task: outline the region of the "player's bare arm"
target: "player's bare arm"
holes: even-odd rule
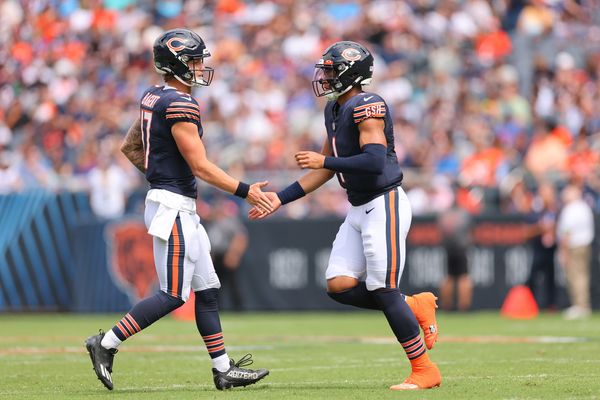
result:
[[[231,194],[235,194],[239,186],[240,182],[231,176],[207,159],[204,145],[198,133],[198,129],[195,124],[187,122],[178,122],[172,126],[172,134],[179,150],[195,176],[212,185]],[[246,199],[250,205],[256,206],[261,210],[265,212],[271,212],[273,208],[269,199],[261,189],[269,183],[268,182],[258,182],[250,185]]]
[[[146,172],[145,163],[145,156],[143,147],[141,126],[139,117],[130,127],[121,146],[121,151],[140,172],[144,173]]]
[[[384,132],[384,120],[379,118],[370,118],[364,120],[358,125],[360,134],[359,137],[359,143],[362,149],[366,144],[379,144],[387,146],[387,144]]]

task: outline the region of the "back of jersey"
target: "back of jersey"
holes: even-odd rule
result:
[[[190,95],[180,92],[170,86],[155,86],[146,90],[141,98],[140,113],[141,127],[145,156],[146,177],[152,189],[163,189],[192,198],[197,198],[196,180],[189,166],[179,151],[171,131],[174,124],[178,122],[188,122],[197,125],[200,136],[203,136],[198,103]]]

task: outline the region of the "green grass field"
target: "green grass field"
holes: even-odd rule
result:
[[[219,393],[212,384],[209,359],[196,331],[195,323],[164,319],[124,344],[115,360],[114,373],[115,391],[107,392],[96,378],[82,341],[100,328],[109,329],[121,315],[0,315],[0,399],[323,399],[554,399],[600,399],[600,314],[586,321],[566,322],[558,315],[543,315],[532,321],[514,321],[502,319],[495,313],[439,314],[441,338],[429,355],[439,364],[443,377],[442,387],[433,390],[413,392],[394,392],[387,389],[391,384],[400,383],[409,373],[409,366],[399,345],[394,342],[382,315],[375,313],[349,312],[345,313],[293,313],[223,314],[222,319],[229,356],[237,359],[248,352],[254,355],[255,367],[268,367],[272,372],[262,383]]]

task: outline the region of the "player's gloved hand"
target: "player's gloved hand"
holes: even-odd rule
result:
[[[267,180],[262,182],[257,182],[251,185],[246,198],[246,201],[251,205],[258,208],[261,212],[267,213],[272,211],[273,207],[269,198],[264,192],[262,192],[261,188],[269,184]]]
[[[251,220],[256,220],[263,219],[275,212],[281,206],[281,202],[279,198],[275,192],[265,192],[264,194],[269,198],[273,207],[273,210],[269,212],[264,212],[257,207],[253,207],[248,213],[248,218]]]
[[[324,167],[324,163],[325,157],[323,154],[311,151],[300,151],[295,154],[295,158],[299,167],[303,168],[316,169],[320,169]]]

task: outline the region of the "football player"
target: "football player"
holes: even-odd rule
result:
[[[249,354],[236,363],[228,358],[221,327],[216,296],[220,285],[211,260],[209,239],[196,213],[196,177],[227,192],[246,199],[250,204],[265,212],[272,210],[270,199],[260,190],[268,182],[260,182],[250,185],[233,178],[208,160],[202,139],[203,133],[199,105],[191,95],[192,86],[209,86],[213,76],[213,69],[205,66],[203,60],[211,55],[200,36],[188,29],[175,29],[166,32],[156,39],[153,49],[155,69],[164,76],[165,84],[148,88],[142,95],[139,118],[129,129],[121,149],[127,157],[146,177],[150,185],[146,198],[145,221],[149,233],[153,238],[154,259],[161,289],[154,295],[139,302],[110,330],[88,338],[85,343],[98,378],[109,391],[113,389],[112,368],[114,355],[121,343],[185,303],[192,289],[195,293],[195,316],[197,327],[212,360],[214,385],[220,390],[252,384],[267,376],[269,372],[265,369],[254,370],[241,368],[253,362]]]
[[[435,317],[436,297],[429,293],[422,293],[411,297],[402,295],[398,288],[405,261],[405,242],[411,222],[412,214],[410,204],[401,186],[403,175],[398,163],[394,148],[393,122],[387,104],[378,94],[362,91],[362,86],[370,84],[373,72],[373,56],[363,45],[350,41],[342,41],[329,46],[316,65],[313,87],[316,96],[326,96],[328,100],[324,111],[327,134],[321,153],[301,151],[294,155],[298,166],[312,170],[279,193],[268,193],[274,205],[274,210],[315,190],[336,175],[341,186],[346,189],[351,208],[334,241],[326,274],[328,295],[337,302],[363,308],[381,310],[411,363],[413,373],[402,383],[390,387],[394,390],[423,389],[441,385],[441,376],[438,367],[428,358],[427,349],[433,346],[438,334]],[[250,219],[260,219],[269,215],[254,207],[249,214]],[[420,337],[419,324],[424,329],[425,341]]]

